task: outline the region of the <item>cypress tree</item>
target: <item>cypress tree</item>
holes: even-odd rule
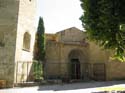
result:
[[[45,57],[45,31],[43,18],[40,17],[39,20],[39,22],[36,35],[36,47],[37,53],[35,57],[37,57],[35,59],[40,61],[44,61]]]

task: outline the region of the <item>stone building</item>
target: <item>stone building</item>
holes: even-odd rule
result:
[[[78,79],[87,80],[92,80],[90,79],[99,80],[106,80],[121,79],[125,78],[125,65],[124,61],[123,63],[116,61],[112,61],[110,57],[114,53],[108,50],[105,50],[100,47],[93,42],[88,41],[86,35],[86,33],[74,27],[68,29],[67,29],[66,29],[55,34],[46,34],[46,58],[45,69],[45,73],[44,73],[47,79],[61,79],[59,78],[66,80],[66,79],[75,80],[80,80]]]
[[[7,87],[11,87],[13,86],[15,82],[19,81],[22,77],[23,76],[16,77],[17,72],[19,76],[20,73],[22,73],[22,65],[23,64],[26,65],[23,63],[29,61],[28,62],[32,61],[33,55],[33,49],[35,37],[35,34],[36,30],[34,25],[35,21],[36,7],[36,0],[0,0],[0,80],[6,80],[7,86]],[[22,62],[22,64],[17,65],[20,67],[17,70],[16,66],[18,62]],[[30,71],[30,65],[27,72],[28,74]],[[28,76],[24,77],[26,79],[27,77]]]
[[[71,28],[67,29],[66,29],[55,34],[46,34],[46,60],[45,64],[44,73],[47,79],[60,78],[67,80],[65,79],[80,80],[78,79],[88,80],[90,79],[101,80],[125,79],[125,63],[117,62],[109,60],[112,53],[112,52],[105,50],[103,50],[98,46],[94,43],[87,40],[86,35],[86,33],[74,27]],[[0,0],[0,81],[2,80],[6,81],[6,87],[13,87],[15,83],[24,82],[29,80],[33,77],[29,74],[32,72],[32,65],[33,53],[35,38],[36,29],[34,25],[35,21],[36,7],[36,0]]]

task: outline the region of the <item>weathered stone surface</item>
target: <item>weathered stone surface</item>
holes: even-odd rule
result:
[[[66,74],[67,75],[69,75],[71,74],[70,68],[71,60],[74,59],[78,59],[80,62],[80,67],[81,79],[82,77],[87,78],[84,76],[89,75],[90,78],[101,79],[106,80],[121,79],[125,78],[125,64],[123,63],[117,62],[119,61],[113,62],[111,61],[110,57],[113,53],[113,51],[105,50],[100,47],[95,43],[87,40],[86,37],[86,33],[81,31],[74,27],[55,33],[57,34],[46,34],[46,65],[45,70],[49,78],[58,77],[62,77],[67,78]],[[100,67],[99,66],[99,65],[103,67],[102,68]],[[70,78],[72,76],[69,76],[69,77]],[[90,65],[85,65],[88,64]]]
[[[33,50],[35,38],[35,34],[36,30],[34,25],[35,21],[36,7],[36,0],[31,0],[33,1],[27,0],[0,0],[0,79],[6,80],[7,82],[7,87],[13,87],[13,85],[16,81],[16,62],[21,61],[32,61],[33,55]],[[31,35],[30,46],[30,47],[29,51],[25,51],[21,49],[23,49],[23,41],[24,33],[27,32]]]

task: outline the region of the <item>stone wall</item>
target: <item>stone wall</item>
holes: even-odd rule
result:
[[[91,63],[107,63],[109,61],[110,51],[106,50],[105,50],[97,45],[95,42],[90,42],[89,40],[90,49],[89,47],[89,52],[90,56],[88,57],[91,59],[89,59]]]
[[[25,62],[19,61],[21,62],[17,62],[16,65],[16,73],[15,71],[16,74],[15,81],[18,85],[18,83],[29,82],[34,80],[34,76],[33,73],[34,75],[33,71],[34,67],[33,69],[33,62],[27,62],[29,61]]]
[[[109,62],[106,64],[107,68],[106,66],[107,70],[106,68],[107,75],[106,73],[107,77],[107,80],[122,80],[123,79],[124,81],[125,77],[125,63],[124,62],[112,61],[113,62]]]
[[[26,64],[25,63],[27,64],[27,62],[32,62],[33,58],[33,51],[35,42],[35,38],[36,30],[35,24],[36,8],[36,0],[20,0],[19,8],[18,21],[17,32],[16,47],[15,60],[16,64],[18,62],[22,62],[22,64]],[[22,76],[17,76],[16,73],[16,69],[23,69],[19,67],[17,68],[15,68],[15,84],[16,82],[16,78],[19,83],[19,79],[20,80],[21,80],[20,83],[22,80],[20,78]],[[30,39],[27,41],[25,42],[25,41],[24,37],[26,33],[27,34],[30,36],[28,38]],[[27,49],[25,49],[24,44],[25,43],[27,43],[29,44],[29,48]],[[28,69],[28,71],[27,75],[30,75],[29,74],[29,73],[31,69],[32,66],[31,65]],[[27,77],[24,77],[25,78],[24,80],[26,80],[26,78],[28,78],[28,76]],[[23,71],[26,72],[27,72],[27,71]],[[26,39],[27,40],[27,36]]]
[[[32,61],[33,56],[33,52],[35,39],[36,28],[35,27],[35,18],[36,14],[35,16],[36,12],[36,0],[30,0],[32,1],[28,0],[20,0],[18,20],[17,35],[16,46],[16,50],[15,61]],[[23,43],[24,35],[26,32],[31,35],[30,45],[30,49],[27,51],[23,50]]]
[[[16,62],[21,61],[32,61],[33,55],[33,50],[35,38],[35,35],[36,29],[34,25],[35,25],[35,21],[36,7],[36,0],[0,0],[0,37],[1,35],[0,42],[0,80],[3,79],[7,81],[7,87],[12,87],[14,83],[15,79],[16,73],[15,74],[17,68],[15,68]],[[24,51],[23,48],[23,43],[24,33],[27,32],[31,35],[30,45],[30,49],[28,51]]]
[[[66,29],[62,31],[56,33],[57,37],[57,41],[60,42],[76,42],[81,41],[86,37],[83,31],[80,30],[74,27],[71,28],[67,29]]]
[[[13,86],[14,78],[14,65],[15,55],[16,37],[17,23],[18,15],[18,11],[19,1],[17,0],[1,0],[0,3],[0,34],[4,36],[3,37],[1,41],[0,39],[1,46],[0,44],[0,80],[6,80],[7,82],[7,87],[11,87]]]

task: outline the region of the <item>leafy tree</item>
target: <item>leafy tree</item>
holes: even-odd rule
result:
[[[37,27],[36,41],[36,51],[37,51],[35,55],[35,59],[40,61],[44,61],[45,57],[45,39],[44,41],[45,37],[45,34],[44,36],[45,31],[43,18],[40,17],[39,20],[38,29]]]
[[[106,49],[110,49],[115,50],[115,52],[114,57],[121,61],[124,61],[124,57],[125,41],[124,34],[125,36],[125,28],[124,30],[120,29],[120,26],[122,26],[122,24],[125,24],[125,11],[125,0],[80,0],[81,2],[81,6],[84,11],[84,13],[81,17],[80,20],[82,21],[83,25],[83,26],[86,30],[89,39],[97,42],[98,44]]]

